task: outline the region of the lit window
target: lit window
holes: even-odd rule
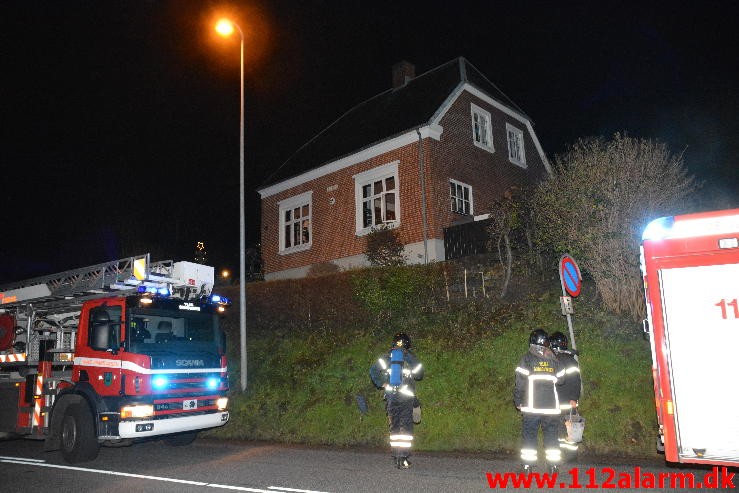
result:
[[[506,125],[509,156],[509,160],[513,163],[522,166],[526,166],[525,157],[525,153],[523,136],[523,132],[517,128],[507,123]]]
[[[473,134],[473,141],[476,146],[492,152],[494,151],[491,121],[491,114],[487,111],[471,103],[472,130]]]
[[[312,192],[305,193],[279,202],[280,226],[280,252],[286,253],[308,249],[312,243]]]
[[[454,212],[465,215],[471,215],[473,211],[472,190],[470,186],[454,180],[450,180],[450,195],[451,211]]]
[[[399,221],[399,206],[398,183],[397,161],[354,176],[357,213],[357,234],[365,234],[374,227],[382,225],[396,225]]]

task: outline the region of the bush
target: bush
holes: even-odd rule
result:
[[[396,229],[381,225],[372,229],[370,233],[366,236],[367,243],[366,254],[367,258],[371,265],[388,267],[393,266],[400,266],[405,264],[407,260],[404,251],[404,247],[400,240],[398,233]]]
[[[673,215],[685,210],[687,200],[696,188],[695,179],[688,174],[681,155],[672,154],[663,143],[651,140],[632,138],[616,133],[610,141],[600,138],[582,139],[562,155],[556,157],[555,173],[538,188],[534,201],[537,234],[539,242],[559,253],[569,253],[576,258],[580,267],[591,275],[606,306],[615,313],[626,314],[636,319],[643,318],[644,308],[641,276],[639,270],[639,247],[642,230],[651,219],[667,215]]]

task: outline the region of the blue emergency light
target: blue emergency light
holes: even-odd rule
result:
[[[209,298],[209,302],[215,304],[221,305],[223,306],[227,306],[231,305],[231,300],[227,297],[216,294],[211,294]]]
[[[169,380],[166,376],[162,375],[157,375],[152,378],[152,383],[151,381],[152,388],[157,390],[161,390],[166,388],[169,382]]]
[[[656,240],[663,239],[669,235],[673,228],[674,222],[674,216],[669,216],[656,219],[650,222],[643,231],[642,240]]]
[[[158,295],[167,297],[171,294],[168,288],[164,287],[146,286],[142,285],[137,288],[138,293],[146,293]]]

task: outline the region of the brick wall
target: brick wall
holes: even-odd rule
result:
[[[355,188],[354,175],[398,160],[398,183],[401,212],[401,225],[399,232],[404,243],[419,241],[422,235],[414,221],[420,225],[420,205],[414,204],[419,196],[418,175],[418,144],[411,144],[296,187],[264,199],[262,203],[262,254],[265,274],[365,253],[366,237],[356,237]],[[281,255],[279,251],[279,201],[312,190],[312,231],[313,235],[312,246],[309,250]]]
[[[449,201],[449,178],[472,186],[475,216],[489,212],[491,202],[501,197],[506,190],[515,185],[521,186],[530,185],[539,181],[546,175],[546,169],[524,124],[498,110],[477,98],[465,92],[455,102],[440,123],[444,129],[440,142],[434,142],[433,161],[434,170],[429,173],[433,178],[433,206],[429,205],[429,209],[434,211],[434,235],[439,238],[443,237],[443,228],[460,221],[465,221],[465,217],[451,211]],[[491,113],[494,153],[474,146],[472,139],[470,108],[471,102]],[[523,168],[508,161],[507,122],[524,132],[524,143],[527,168]]]

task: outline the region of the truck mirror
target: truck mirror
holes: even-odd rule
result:
[[[109,349],[109,341],[110,341],[112,326],[108,323],[98,323],[91,326],[91,343],[90,345],[92,349],[104,351]]]
[[[117,326],[118,328],[120,326],[120,322],[105,322],[101,323],[93,323],[91,328],[90,347],[95,350],[109,351],[116,355],[120,349],[120,345]]]

